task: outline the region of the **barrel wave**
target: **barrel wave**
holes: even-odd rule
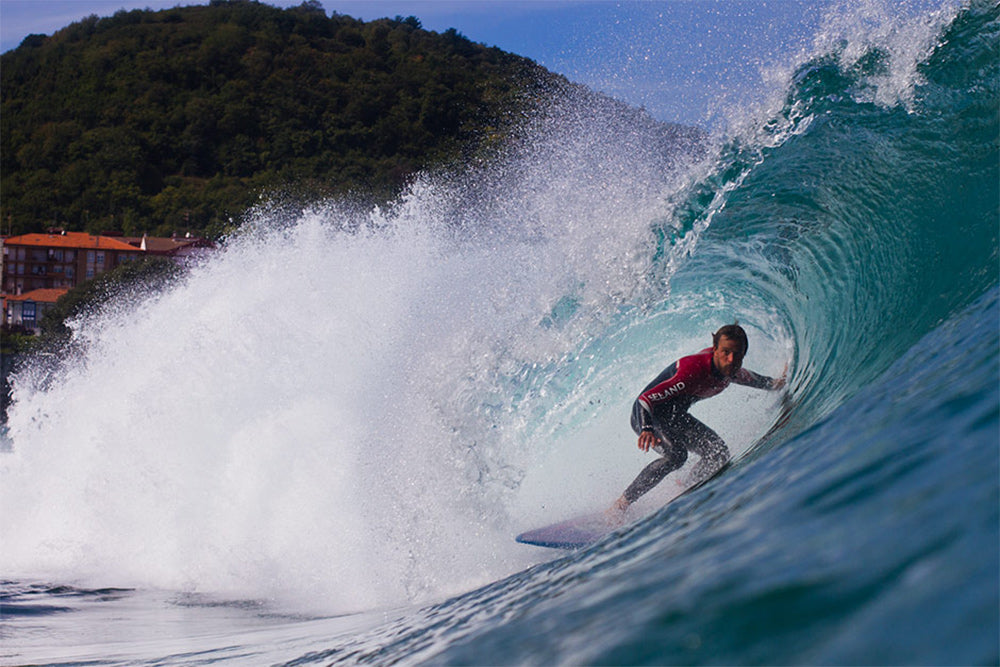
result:
[[[226,607],[229,638],[176,635],[165,643],[138,641],[104,662],[267,660],[286,663],[583,664],[996,664],[1000,642],[1000,451],[1000,242],[1000,10],[991,2],[897,14],[867,3],[831,10],[811,49],[784,70],[759,107],[729,111],[730,126],[713,136],[643,122],[623,108],[568,94],[528,122],[502,159],[455,173],[426,174],[390,208],[363,211],[345,202],[268,204],[222,254],[133,311],[107,310],[76,322],[76,354],[63,362],[57,383],[36,364],[17,373],[6,451],[0,453],[0,554],[10,607],[29,606],[34,581],[118,592],[102,605],[129,599],[205,615]],[[692,410],[726,439],[735,460],[721,475],[682,497],[687,468],[643,499],[636,520],[592,547],[565,555],[512,542],[518,531],[608,505],[649,459],[637,449],[627,419],[635,393],[672,359],[710,345],[712,330],[737,318],[751,334],[746,367],[774,376],[788,368],[788,390],[780,395],[736,387]],[[51,613],[46,647],[14,622],[16,656],[51,661],[95,657],[52,641],[92,611]],[[135,635],[164,636],[151,621]]]

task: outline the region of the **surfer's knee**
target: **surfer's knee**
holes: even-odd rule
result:
[[[662,456],[658,458],[646,466],[642,473],[642,475],[654,481],[654,484],[660,481],[671,472],[681,467],[686,459],[687,453],[683,451],[672,456],[670,454],[672,450],[668,449],[668,455]]]
[[[730,457],[730,453],[725,443],[721,438],[716,437],[710,439],[704,450],[703,458],[707,459],[720,466],[727,462]]]
[[[671,467],[671,470],[675,470],[683,466],[688,457],[688,452],[685,447],[669,441],[664,441],[661,449],[662,457],[661,461],[668,463]]]
[[[679,447],[666,443],[668,455],[663,456],[655,460],[646,466],[639,475],[625,491],[623,497],[628,504],[635,502],[641,496],[661,482],[667,475],[683,465],[687,457],[687,452],[683,447]]]
[[[703,460],[726,462],[729,458],[729,451],[723,439],[710,430],[705,429],[705,432],[693,434],[688,447]]]

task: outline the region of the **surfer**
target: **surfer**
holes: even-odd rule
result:
[[[652,449],[662,456],[646,466],[611,508],[622,513],[640,497],[659,483],[667,475],[683,466],[690,451],[701,457],[692,474],[692,480],[696,483],[709,478],[724,466],[729,458],[729,452],[723,440],[711,429],[689,414],[688,410],[694,402],[720,394],[731,382],[761,389],[778,390],[785,386],[785,373],[777,379],[759,375],[741,367],[748,348],[747,334],[738,323],[721,327],[713,336],[713,346],[693,355],[681,358],[662,371],[640,394],[633,406],[631,424],[638,437],[638,448],[645,452]]]

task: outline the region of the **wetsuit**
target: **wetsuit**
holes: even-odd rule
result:
[[[697,401],[717,395],[727,388],[731,382],[756,388],[769,388],[774,380],[742,368],[731,378],[724,376],[713,368],[713,348],[708,348],[694,355],[683,357],[663,370],[641,393],[633,405],[631,424],[637,435],[646,430],[652,431],[661,442],[653,449],[663,456],[649,464],[624,492],[625,500],[630,504],[656,485],[669,473],[683,466],[690,450],[701,457],[693,472],[691,477],[695,482],[706,479],[719,470],[729,458],[729,452],[723,440],[711,429],[688,413],[688,409]]]

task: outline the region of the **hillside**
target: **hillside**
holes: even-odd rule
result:
[[[0,58],[2,108],[0,112],[0,219],[3,233],[25,233],[56,225],[70,230],[162,234],[190,231],[212,236],[220,233],[264,192],[287,189],[302,198],[344,193],[378,200],[393,195],[417,169],[485,154],[502,142],[513,124],[534,101],[569,83],[529,60],[474,43],[452,30],[440,34],[423,30],[415,17],[364,22],[342,15],[327,16],[315,1],[285,10],[248,0],[214,0],[211,4],[158,11],[120,11],[110,18],[90,17],[48,36],[33,35]]]

